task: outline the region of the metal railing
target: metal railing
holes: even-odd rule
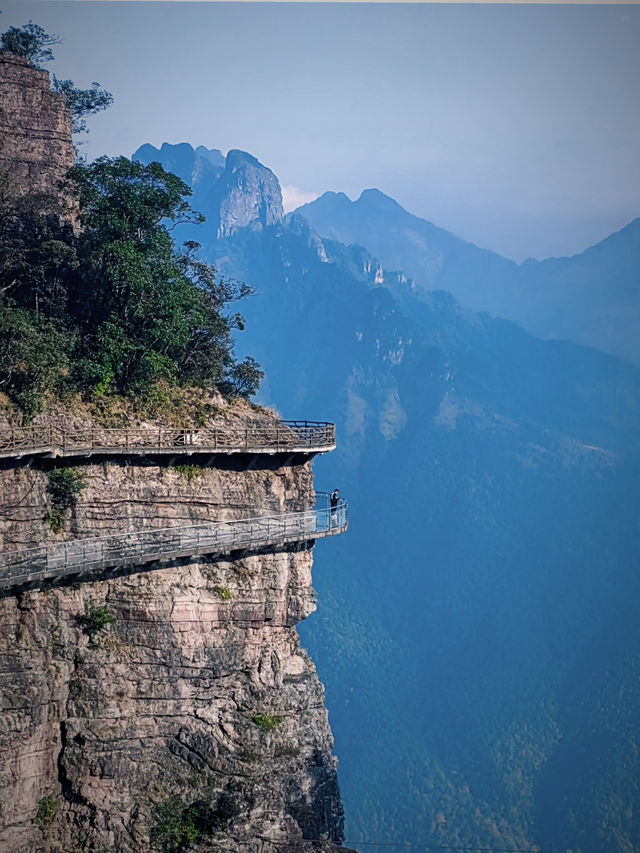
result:
[[[182,428],[158,427],[130,427],[114,429],[95,427],[63,427],[48,425],[0,429],[0,457],[17,457],[36,454],[48,454],[54,456],[90,455],[95,453],[114,454],[164,454],[168,453],[189,454],[202,452],[225,453],[253,452],[261,453],[326,451],[335,448],[335,425],[327,422],[305,421],[283,421],[273,426],[238,426]]]
[[[76,576],[109,568],[123,567],[198,555],[224,554],[234,550],[251,549],[329,536],[343,532],[348,526],[347,503],[341,500],[335,509],[329,506],[319,509],[223,522],[144,530],[139,532],[68,541],[0,554],[0,591],[30,582],[71,575]]]

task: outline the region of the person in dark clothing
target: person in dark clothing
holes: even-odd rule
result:
[[[330,496],[331,516],[331,525],[332,527],[337,525],[337,519],[339,499],[339,489],[334,489]]]

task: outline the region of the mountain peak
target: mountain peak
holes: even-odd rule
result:
[[[370,188],[362,191],[360,196],[354,204],[364,205],[370,208],[374,207],[381,210],[387,210],[391,211],[404,210],[394,199],[388,196],[381,191],[375,188]]]
[[[237,149],[232,149],[228,151],[226,160],[228,168],[232,169],[235,167],[242,165],[248,165],[258,169],[261,169],[272,174],[274,174],[255,157],[247,152]]]

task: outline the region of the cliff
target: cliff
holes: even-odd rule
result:
[[[206,216],[206,223],[203,229],[193,234],[194,239],[202,240],[207,234],[215,238],[226,237],[247,228],[258,231],[283,223],[284,217],[280,184],[274,172],[248,153],[233,148],[224,157],[218,149],[209,150],[200,145],[195,149],[187,143],[172,145],[165,143],[158,149],[148,143],[138,148],[131,159],[146,164],[156,161],[177,174],[193,188],[193,206]]]
[[[277,851],[330,849],[342,839],[343,818],[323,691],[312,662],[300,647],[295,625],[316,609],[311,582],[312,552],[309,541],[254,552],[238,549],[232,556],[183,559],[144,572],[135,566],[103,578],[12,590],[0,600],[2,711],[0,718],[0,850],[5,851],[137,851],[187,849],[171,842],[176,825],[198,830],[198,850]],[[304,510],[314,505],[310,458],[302,454],[174,456],[3,459],[0,479],[2,551],[58,540]],[[83,486],[55,534],[51,529],[51,472],[71,468]],[[103,607],[113,621],[98,629],[89,617]],[[246,406],[224,416],[235,424],[250,417]]]
[[[7,52],[0,52],[0,170],[8,173],[21,193],[57,195],[57,186],[74,162],[75,154],[71,138],[71,115],[62,96],[51,91],[48,72],[33,67],[26,59]]]

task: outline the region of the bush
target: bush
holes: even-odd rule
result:
[[[150,835],[152,843],[165,853],[179,853],[186,850],[199,840],[200,832],[194,823],[194,817],[189,808],[177,797],[169,797],[155,808],[155,814],[156,824],[152,827]]]
[[[214,590],[224,601],[232,599],[232,594],[228,588],[229,587],[218,586],[214,586]]]
[[[86,613],[79,619],[86,634],[92,637],[100,631],[105,629],[109,625],[115,623],[116,619],[109,607],[106,605],[100,606],[91,601],[87,606]]]
[[[151,842],[165,853],[180,853],[190,848],[203,836],[208,836],[226,825],[239,815],[241,810],[231,784],[218,795],[214,806],[205,800],[200,800],[187,804],[177,796],[169,797],[155,808],[154,814],[156,822],[151,831]]]
[[[212,266],[197,259],[198,243],[186,242],[181,250],[175,248],[169,228],[171,223],[197,223],[204,219],[187,204],[190,188],[156,162],[145,166],[122,157],[75,165],[70,171],[65,193],[76,201],[80,228],[76,233],[62,218],[43,215],[35,198],[21,196],[8,176],[0,174],[0,386],[28,417],[40,409],[46,393],[79,392],[87,399],[112,395],[128,396],[143,406],[158,398],[158,389],[194,387],[207,392],[216,389],[230,396],[248,397],[256,391],[263,373],[252,357],[236,362],[232,333],[245,327],[242,315],[229,310],[230,304],[252,292],[247,286],[220,279]],[[85,107],[98,91],[77,92]]]
[[[52,470],[49,474],[47,490],[51,498],[51,506],[46,516],[51,530],[56,533],[64,528],[65,515],[68,510],[74,508],[79,495],[85,487],[83,478],[76,470],[69,468],[58,468]]]
[[[174,470],[190,482],[195,479],[203,476],[204,470],[202,466],[194,464],[180,464],[174,466]]]
[[[39,800],[37,813],[33,821],[43,832],[52,823],[55,818],[58,807],[58,800],[52,796],[45,796]]]
[[[260,728],[267,731],[274,730],[282,721],[282,717],[268,714],[260,714],[252,717],[252,721]]]

